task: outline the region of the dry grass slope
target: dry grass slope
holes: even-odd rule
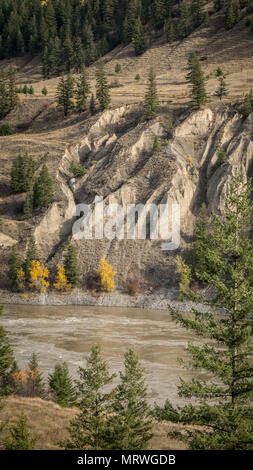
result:
[[[78,409],[73,409],[63,408],[52,402],[44,401],[38,398],[24,398],[12,396],[6,399],[3,408],[0,412],[0,422],[4,421],[8,419],[10,424],[14,422],[20,415],[22,410],[27,417],[29,430],[36,438],[36,449],[41,450],[59,450],[58,442],[67,438],[68,434],[66,430],[70,421],[78,414]],[[181,442],[173,441],[166,436],[168,432],[180,426],[164,422],[154,425],[154,436],[151,442],[150,448],[158,450],[183,449],[187,449]]]

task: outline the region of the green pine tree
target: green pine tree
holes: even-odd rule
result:
[[[221,217],[214,214],[207,226],[205,224],[197,236],[202,247],[202,258],[201,269],[196,271],[198,279],[213,288],[214,296],[211,300],[199,298],[197,300],[223,311],[223,315],[214,315],[213,311],[202,313],[195,309],[190,318],[170,307],[172,314],[176,321],[189,330],[206,339],[204,345],[189,344],[187,350],[191,356],[193,369],[207,371],[209,378],[187,381],[182,380],[179,389],[180,395],[191,402],[181,407],[174,407],[168,403],[163,411],[158,413],[160,418],[202,426],[189,431],[185,434],[179,431],[176,436],[186,441],[191,449],[211,450],[253,450],[252,404],[253,382],[252,357],[253,347],[253,321],[252,317],[253,301],[253,270],[252,259],[253,255],[252,232],[253,215],[251,199],[252,187],[240,173],[231,178],[226,194],[224,215]]]
[[[12,110],[16,105],[18,101],[18,99],[16,89],[16,73],[14,69],[12,68],[10,68],[7,73],[8,81],[8,104],[9,110]]]
[[[74,50],[73,63],[73,67],[74,67],[76,72],[81,73],[81,71],[83,67],[85,64],[85,56],[83,47],[82,42],[80,37],[77,37],[74,44]]]
[[[95,43],[93,31],[91,25],[86,22],[84,25],[83,30],[83,42],[85,50],[86,65],[90,65],[91,64],[98,58],[98,54]]]
[[[144,108],[145,110],[144,117],[146,120],[150,120],[157,116],[158,113],[160,108],[156,82],[156,76],[154,71],[153,68],[150,68],[149,75],[149,81],[145,97]]]
[[[225,77],[223,76],[222,76],[218,78],[219,85],[217,91],[216,89],[215,96],[216,96],[221,100],[226,96],[228,95],[228,90],[227,85],[225,81]]]
[[[45,46],[43,50],[42,59],[42,74],[44,79],[48,79],[50,76],[49,56],[48,46]]]
[[[147,389],[144,378],[144,372],[134,351],[131,348],[125,355],[125,359],[124,363],[125,371],[120,373],[120,383],[113,392],[113,413],[108,421],[108,432],[107,432],[109,448],[120,450],[141,450],[146,449],[149,442],[153,435],[151,431],[152,429],[152,421],[150,418],[150,409],[147,400]]]
[[[16,105],[18,100],[17,96],[16,75],[14,68],[9,68],[7,71],[3,70],[0,71],[0,118],[6,116]]]
[[[203,9],[203,5],[202,0],[192,0],[191,5],[191,12],[193,27],[196,28],[200,26],[203,21],[204,17]]]
[[[52,201],[53,197],[53,185],[52,180],[49,174],[46,164],[43,164],[43,166],[39,176],[36,180],[34,185],[33,196],[33,204],[34,208],[38,208],[42,210],[46,210],[48,208]]]
[[[45,392],[43,378],[42,374],[40,372],[37,356],[35,353],[33,353],[30,360],[28,364],[28,380],[29,396],[34,397],[38,397],[42,398],[45,396]]]
[[[209,27],[211,23],[211,21],[210,17],[209,12],[205,12],[204,17],[204,25],[205,27]]]
[[[7,450],[17,451],[18,450],[34,450],[35,446],[36,439],[32,438],[27,426],[27,419],[23,412],[19,419],[9,428],[10,436],[4,439],[4,449]]]
[[[80,113],[81,112],[85,111],[87,102],[88,96],[90,92],[90,87],[88,74],[84,65],[83,65],[80,70],[80,75],[76,83],[76,88],[75,92],[76,96],[77,109]]]
[[[62,76],[59,82],[57,89],[57,98],[59,106],[63,109],[64,115],[65,116],[67,116],[73,107],[74,87],[74,82],[72,76],[69,74],[66,78]]]
[[[32,157],[27,154],[23,156],[22,155],[18,155],[13,162],[11,170],[11,189],[13,193],[19,193],[26,192],[31,190],[34,182],[34,177],[36,166],[36,164]]]
[[[67,36],[63,43],[63,51],[64,67],[64,71],[69,74],[70,73],[73,66],[73,62],[74,52],[71,38],[69,37],[71,36]]]
[[[109,88],[108,85],[107,79],[104,68],[104,62],[101,60],[99,60],[96,66],[96,96],[98,101],[100,105],[101,110],[103,110],[107,109],[111,101]]]
[[[0,324],[0,396],[4,395],[10,391],[8,386],[10,381],[11,369],[14,362],[14,358],[12,349],[9,342],[8,336],[4,328]],[[0,305],[0,318],[4,309]]]
[[[49,389],[51,394],[53,395],[54,401],[63,407],[72,407],[76,404],[77,396],[76,391],[72,383],[71,377],[70,377],[68,368],[66,363],[62,364],[64,365],[58,364],[56,365],[53,373],[49,375]]]
[[[6,73],[4,70],[0,70],[0,118],[1,118],[5,117],[8,113],[10,109],[9,107],[8,90],[8,82]]]
[[[192,17],[190,8],[186,0],[182,0],[180,4],[180,18],[178,26],[178,33],[180,37],[180,38],[184,38],[188,36],[190,33],[192,28],[191,23],[192,25]]]
[[[111,411],[112,392],[105,392],[104,388],[110,384],[115,376],[110,374],[107,362],[102,359],[100,346],[93,346],[90,354],[87,360],[86,368],[79,368],[79,373],[80,377],[77,386],[79,394],[79,407],[81,412],[70,424],[68,429],[70,436],[69,440],[60,443],[60,446],[67,450],[99,450],[108,449],[107,445],[105,432],[108,416]]]
[[[195,52],[189,55],[188,64],[188,72],[186,76],[187,81],[191,84],[192,109],[198,109],[207,102],[207,97],[205,87],[205,80],[204,75],[201,69],[199,60]]]
[[[224,75],[222,70],[221,67],[218,67],[216,71],[215,75],[217,78],[223,76]]]
[[[134,29],[135,22],[137,17],[141,15],[141,13],[140,9],[136,0],[129,0],[126,11],[122,26],[122,39],[124,44],[127,44],[131,42],[133,37]]]
[[[225,17],[225,26],[227,30],[231,29],[234,25],[236,21],[233,4],[233,2],[234,1],[230,0],[227,7]]]
[[[144,31],[142,23],[140,17],[138,17],[135,22],[133,34],[133,40],[135,52],[136,56],[140,55],[145,51],[146,47],[146,43],[144,35]]]
[[[90,113],[93,115],[95,112],[96,105],[95,102],[94,94],[92,92],[90,102]]]
[[[78,263],[77,252],[77,248],[69,242],[68,242],[66,247],[66,251],[64,259],[64,267],[66,276],[68,281],[74,288],[79,286],[81,282],[82,277],[80,268]]]
[[[165,1],[163,0],[154,0],[153,3],[153,20],[156,27],[156,28],[160,28],[164,25],[166,14],[166,10]]]
[[[21,264],[22,264],[18,253],[15,247],[11,250],[11,254],[8,261],[9,270],[8,271],[8,284],[10,288],[13,292],[17,292],[19,290],[18,281],[17,277],[19,269],[21,268]]]
[[[26,196],[24,203],[23,210],[24,218],[27,219],[31,218],[32,217],[33,209],[33,197],[32,193],[27,193]]]
[[[153,147],[153,152],[155,152],[159,149],[160,145],[159,143],[159,139],[156,135],[154,140]]]
[[[175,30],[173,21],[171,21],[173,20],[169,21],[167,28],[167,41],[169,44],[173,42],[176,38],[175,34]]]
[[[250,92],[251,93],[246,94],[246,95],[243,102],[242,109],[242,114],[245,116],[243,117],[248,117],[253,111],[253,93],[252,88]]]

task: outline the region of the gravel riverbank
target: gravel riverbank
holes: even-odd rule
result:
[[[210,311],[210,307],[200,304],[196,304],[190,301],[182,302],[177,301],[178,293],[177,289],[169,289],[171,290],[162,289],[153,293],[147,294],[139,294],[135,297],[116,291],[109,294],[103,293],[99,295],[94,295],[89,292],[84,292],[77,289],[69,293],[58,294],[51,292],[44,294],[33,295],[29,294],[27,298],[23,298],[24,296],[6,291],[0,290],[0,298],[1,304],[41,305],[57,306],[64,305],[78,305],[89,306],[112,307],[124,307],[141,308],[159,310],[164,310],[168,309],[168,304],[185,312],[190,312],[193,306],[202,312]]]

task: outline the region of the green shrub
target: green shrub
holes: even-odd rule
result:
[[[48,91],[46,87],[45,86],[42,90],[42,93],[45,97],[48,93]]]
[[[156,136],[154,140],[153,147],[153,152],[157,151],[159,149],[159,145],[160,146],[158,137]]]
[[[136,74],[135,79],[136,81],[140,81],[141,77],[139,74]]]
[[[70,166],[70,170],[75,178],[80,178],[87,174],[87,170],[83,167],[81,165],[77,165],[74,161],[72,161]]]
[[[219,166],[226,162],[227,160],[227,155],[226,153],[220,145],[217,151],[217,165]]]
[[[121,66],[118,62],[115,67],[115,73],[119,73],[121,70]]]
[[[11,125],[8,123],[6,123],[1,126],[0,127],[0,136],[7,136],[12,134],[13,133],[13,129]]]

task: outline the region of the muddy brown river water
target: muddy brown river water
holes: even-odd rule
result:
[[[77,377],[78,366],[85,366],[85,360],[93,344],[100,344],[105,358],[109,361],[112,372],[118,372],[122,369],[124,353],[130,348],[134,348],[145,368],[149,402],[162,404],[167,398],[174,403],[183,404],[177,393],[177,386],[179,382],[179,376],[185,379],[196,376],[196,372],[192,372],[185,369],[178,363],[178,358],[188,358],[183,348],[188,342],[196,339],[190,332],[183,329],[172,320],[170,314],[166,311],[124,308],[69,306],[54,307],[50,306],[5,305],[1,323],[7,330],[19,366],[24,367],[27,363],[33,351],[38,354],[41,369],[45,377],[53,370],[55,363],[66,361],[73,377]]]

